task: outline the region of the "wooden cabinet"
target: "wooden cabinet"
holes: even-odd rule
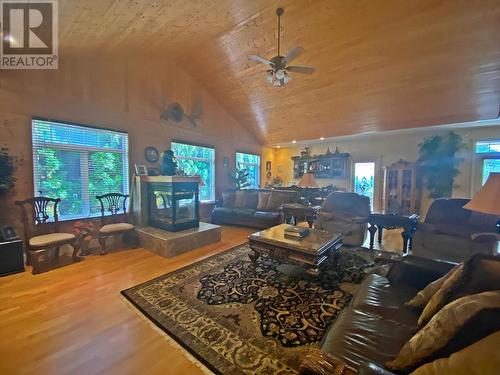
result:
[[[336,178],[348,178],[348,162],[350,154],[346,153],[329,153],[322,155],[317,155],[310,157],[304,157],[298,156],[292,157],[294,164],[294,178],[297,179],[301,178],[306,171],[312,172],[317,179]]]
[[[401,215],[409,215],[419,212],[419,193],[416,186],[416,164],[401,160],[400,161],[384,168],[383,204],[384,213],[393,213]]]

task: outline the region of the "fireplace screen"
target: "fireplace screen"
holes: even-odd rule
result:
[[[170,231],[179,231],[199,226],[199,194],[197,182],[168,182],[163,183],[148,183],[148,190],[149,212],[149,225]]]

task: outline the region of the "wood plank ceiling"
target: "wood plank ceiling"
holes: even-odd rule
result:
[[[372,131],[390,130],[496,118],[499,114],[500,92],[500,0],[358,0],[354,1],[308,0],[182,0],[160,1],[90,0],[65,0],[60,2],[60,48],[101,54],[105,52],[128,54],[147,53],[163,59],[174,59],[209,90],[240,123],[251,128],[265,144],[330,137]],[[299,44],[306,50],[293,64],[316,66],[317,72],[310,76],[293,74],[293,80],[282,88],[273,87],[265,81],[265,66],[247,60],[247,55],[256,54],[268,58],[276,55],[276,17],[274,11],[279,6],[286,8],[283,22],[284,50]]]

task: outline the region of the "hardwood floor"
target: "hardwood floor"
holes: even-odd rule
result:
[[[202,374],[201,370],[188,360],[159,333],[133,311],[120,297],[120,291],[230,248],[246,241],[246,237],[255,230],[250,228],[224,227],[222,233],[222,241],[173,258],[167,259],[143,249],[127,249],[111,252],[105,256],[88,256],[84,261],[34,276],[29,266],[24,273],[0,278],[0,374],[146,374],[167,373]],[[384,245],[400,246],[400,233],[387,231],[384,235]]]
[[[120,291],[232,247],[246,241],[246,236],[255,231],[249,228],[223,227],[222,241],[173,258],[167,259],[143,249],[128,249],[112,252],[104,256],[88,256],[84,261],[34,276],[30,267],[23,273],[0,278],[0,374],[163,374],[167,373],[202,374],[201,370],[187,359],[158,332],[136,314],[120,297]]]

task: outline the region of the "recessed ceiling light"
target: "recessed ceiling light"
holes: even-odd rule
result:
[[[325,138],[324,137],[320,137],[320,140],[324,140]]]
[[[296,143],[296,140],[293,140],[292,143]]]
[[[282,146],[278,145],[277,144],[276,148],[280,148]]]

